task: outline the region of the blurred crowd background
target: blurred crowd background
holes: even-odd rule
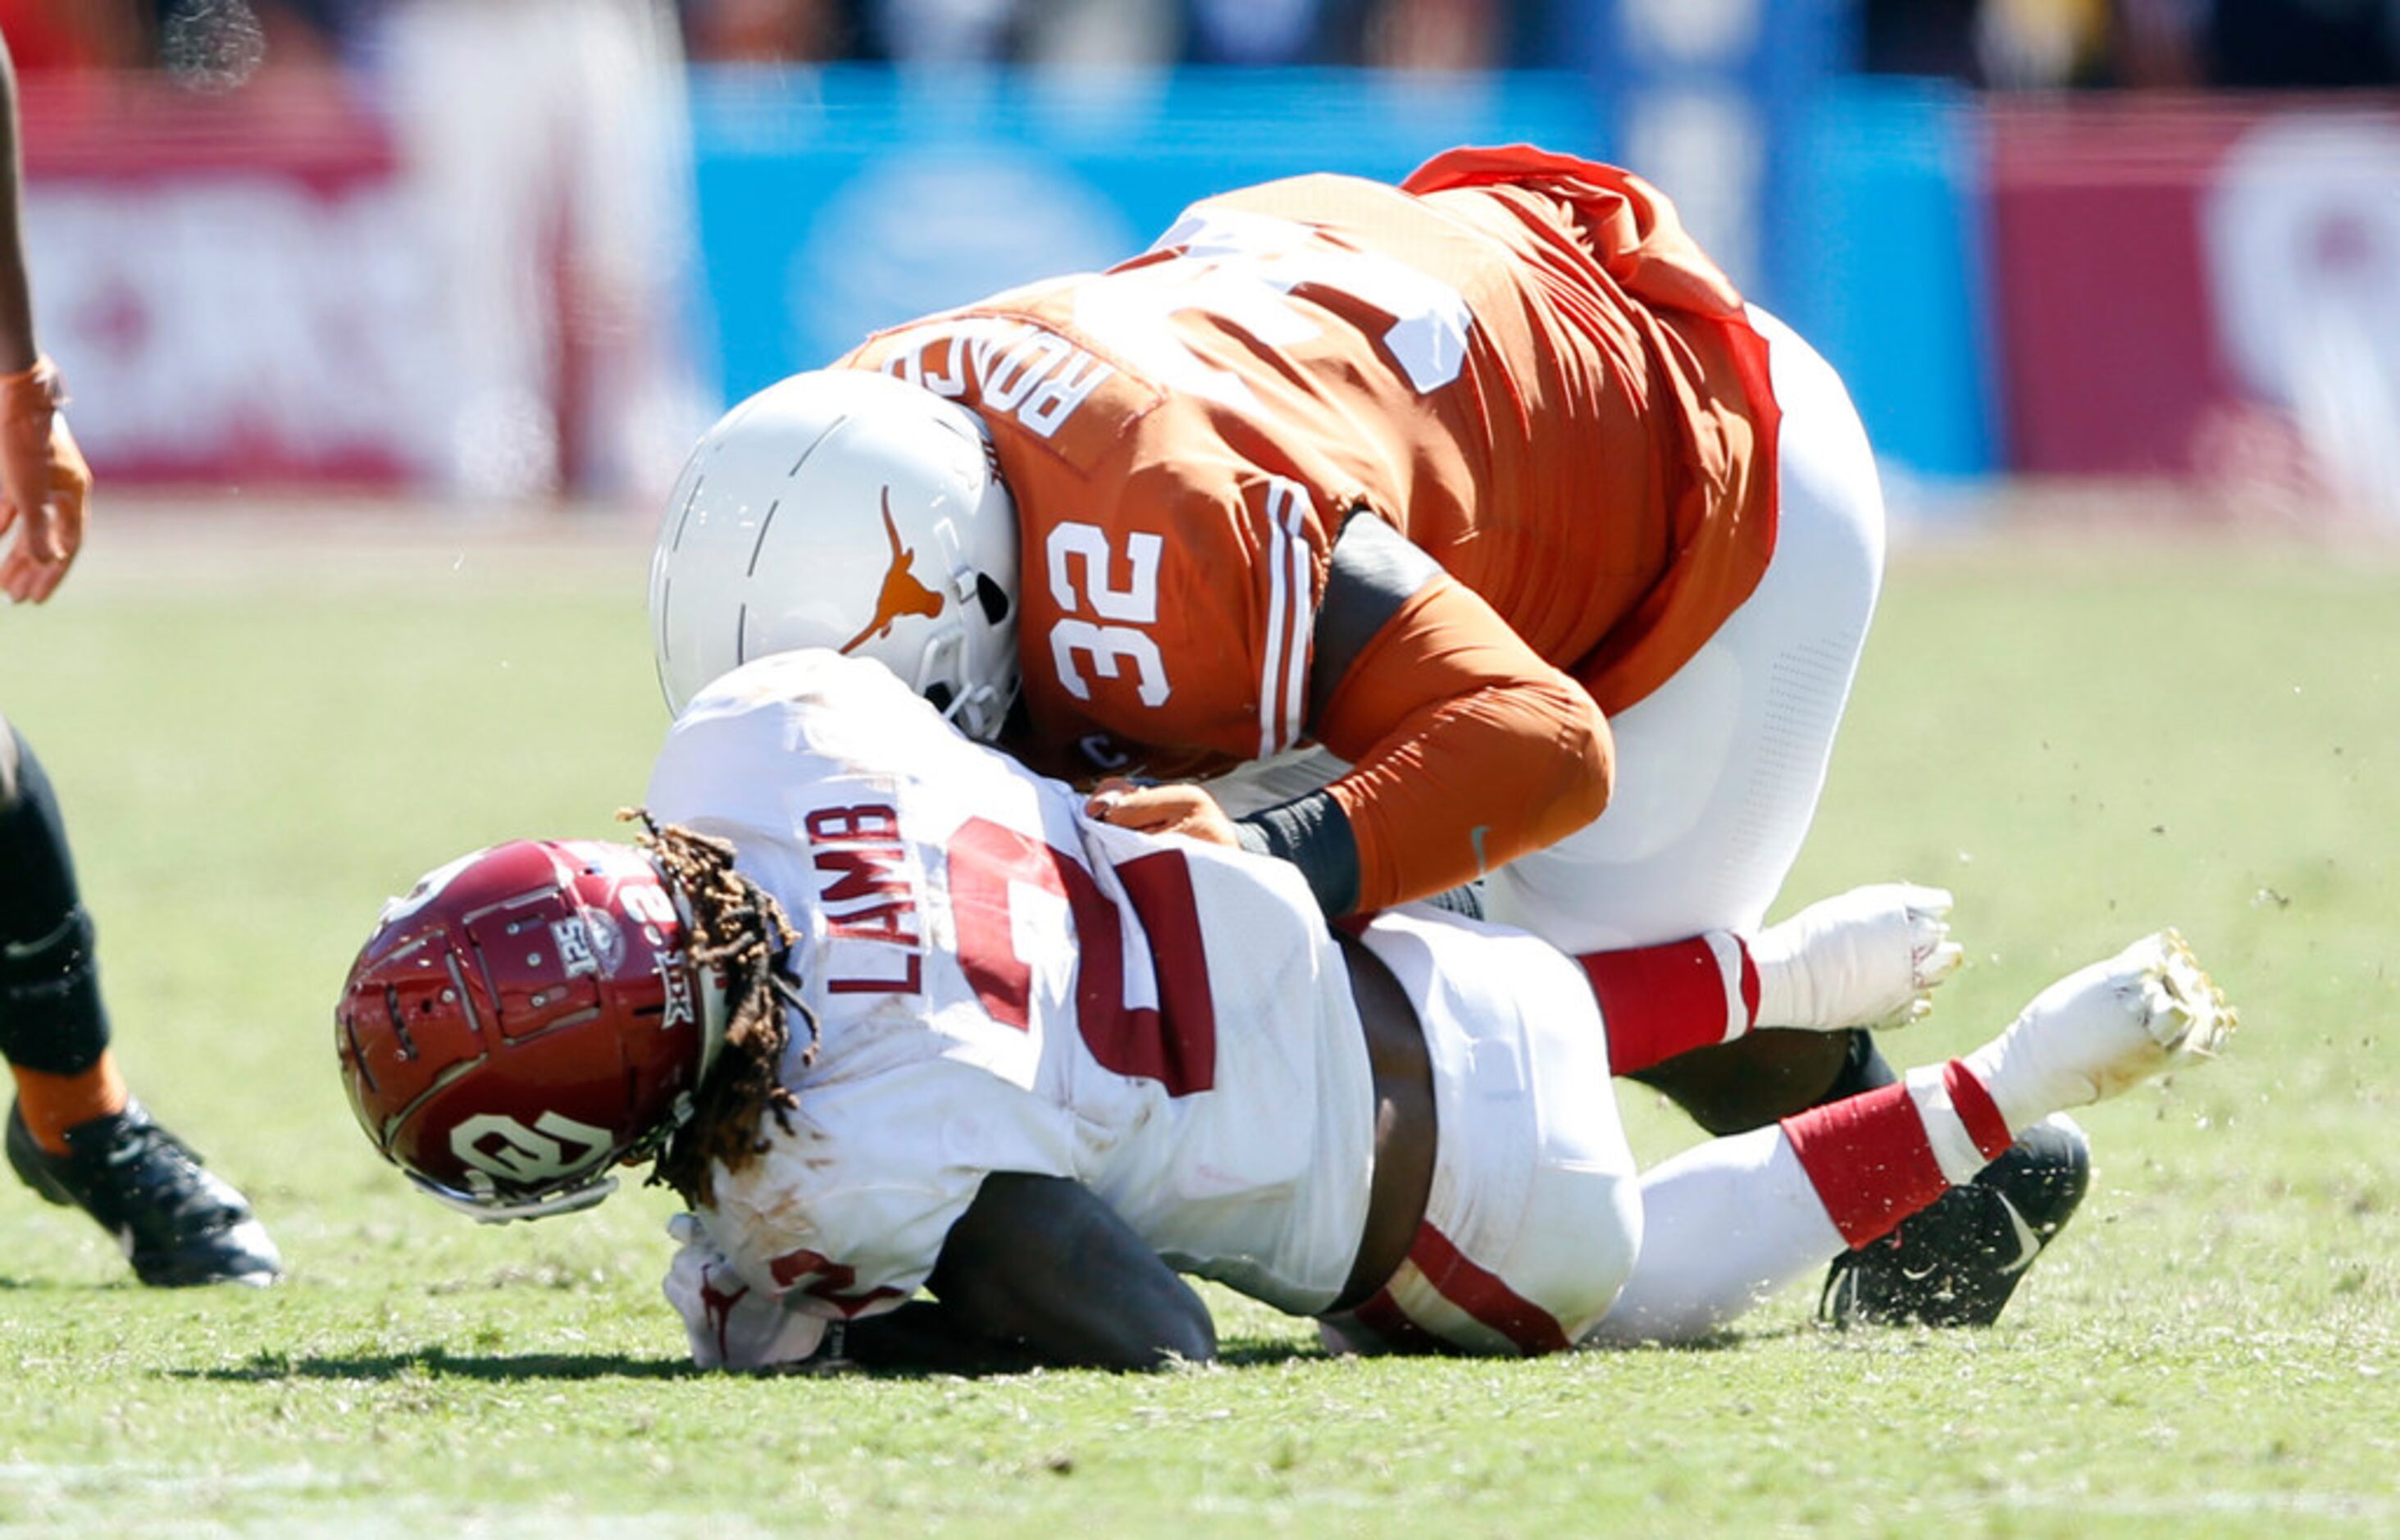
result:
[[[75,421],[104,483],[251,489],[364,486],[482,502],[655,498],[695,433],[731,399],[839,351],[868,329],[1038,275],[1111,263],[1138,250],[1189,199],[1240,183],[1322,168],[1393,178],[1448,143],[1523,140],[1629,164],[1663,184],[1746,290],[1815,338],[1850,382],[1906,505],[1941,509],[1940,487],[2007,477],[2120,476],[2230,488],[2291,517],[2400,516],[2400,0],[0,0],[23,95],[29,235],[44,341],[76,388]]]
[[[1209,64],[1453,70],[1548,67],[1554,26],[1584,8],[1568,0],[676,0],[657,6],[695,63],[975,62],[1160,67]],[[1865,70],[1948,76],[1993,88],[2348,88],[2400,83],[2400,0],[1863,0],[1854,18]],[[421,0],[0,0],[0,20],[24,70],[165,70],[202,77],[267,65],[307,67],[371,59],[375,30],[389,13]]]

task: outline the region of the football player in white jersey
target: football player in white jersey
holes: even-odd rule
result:
[[[704,689],[678,719],[655,767],[641,844],[512,842],[450,863],[389,906],[345,987],[336,1041],[352,1102],[372,1139],[422,1187],[484,1219],[533,1218],[598,1202],[617,1164],[645,1161],[690,1205],[667,1285],[701,1364],[756,1368],[825,1357],[965,1368],[1023,1360],[1139,1368],[1214,1354],[1208,1311],[1179,1274],[1207,1277],[1320,1325],[1331,1347],[1542,1353],[1593,1340],[1678,1340],[1706,1331],[1967,1180],[2026,1126],[2217,1048],[2233,1016],[2177,939],[2163,934],[2059,981],[1984,1048],[1886,1088],[1704,1145],[1638,1174],[1619,1124],[1611,1075],[1629,1059],[1602,1017],[1611,973],[1518,933],[1414,905],[1335,932],[1288,864],[1093,821],[1078,794],[965,740],[879,664],[812,651],[761,659]],[[1780,934],[1709,938],[1637,961],[1722,1036],[1766,1024],[1836,1029],[1912,1015],[1955,959],[1928,890],[1887,889],[1811,909]],[[1696,969],[1725,981],[1714,996],[1687,988]]]

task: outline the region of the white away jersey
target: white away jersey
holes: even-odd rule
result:
[[[793,959],[823,1036],[808,1063],[809,1026],[796,1017],[783,1075],[799,1100],[790,1134],[766,1120],[770,1150],[738,1175],[716,1170],[709,1237],[749,1284],[819,1315],[854,1315],[892,1307],[918,1290],[986,1174],[1005,1171],[1070,1178],[1094,1190],[1176,1269],[1215,1278],[1289,1313],[1317,1312],[1337,1297],[1363,1233],[1371,1167],[1372,1081],[1345,968],[1302,880],[1285,865],[1186,840],[1155,838],[1084,819],[1081,796],[961,737],[880,665],[820,651],[770,656],[727,675],[694,700],[672,729],[648,789],[652,815],[733,841],[740,868],[776,895],[803,936]]]

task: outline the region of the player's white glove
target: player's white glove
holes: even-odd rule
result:
[[[1961,966],[1964,950],[1950,940],[1946,918],[1954,900],[1946,890],[1898,883],[1863,887],[1818,903],[1759,934],[1749,945],[1761,982],[1757,1026],[1833,1030],[1854,1027],[1902,1027],[1922,1018],[1931,1009],[1930,991]]]
[[[680,1246],[663,1283],[664,1295],[683,1317],[694,1363],[703,1369],[759,1370],[805,1360],[817,1351],[825,1335],[826,1323],[818,1317],[784,1308],[781,1301],[748,1285],[713,1244],[696,1215],[679,1214],[669,1221],[668,1233]]]

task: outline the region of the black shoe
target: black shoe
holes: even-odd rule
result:
[[[2065,1225],[2085,1195],[2090,1177],[2089,1142],[2073,1122],[2060,1115],[2034,1125],[1968,1185],[1955,1189],[1877,1241],[1836,1258],[1828,1274],[1819,1306],[1820,1318],[1831,1324],[1919,1324],[1937,1327],[1986,1326],[1995,1322],[2036,1256]]]
[[[84,1123],[67,1130],[68,1154],[52,1155],[34,1140],[19,1109],[12,1106],[4,1140],[8,1163],[26,1184],[52,1204],[79,1206],[118,1239],[142,1283],[168,1288],[232,1281],[260,1287],[276,1281],[281,1267],[277,1249],[239,1192],[203,1167],[198,1157],[134,1102],[121,1112]]]

